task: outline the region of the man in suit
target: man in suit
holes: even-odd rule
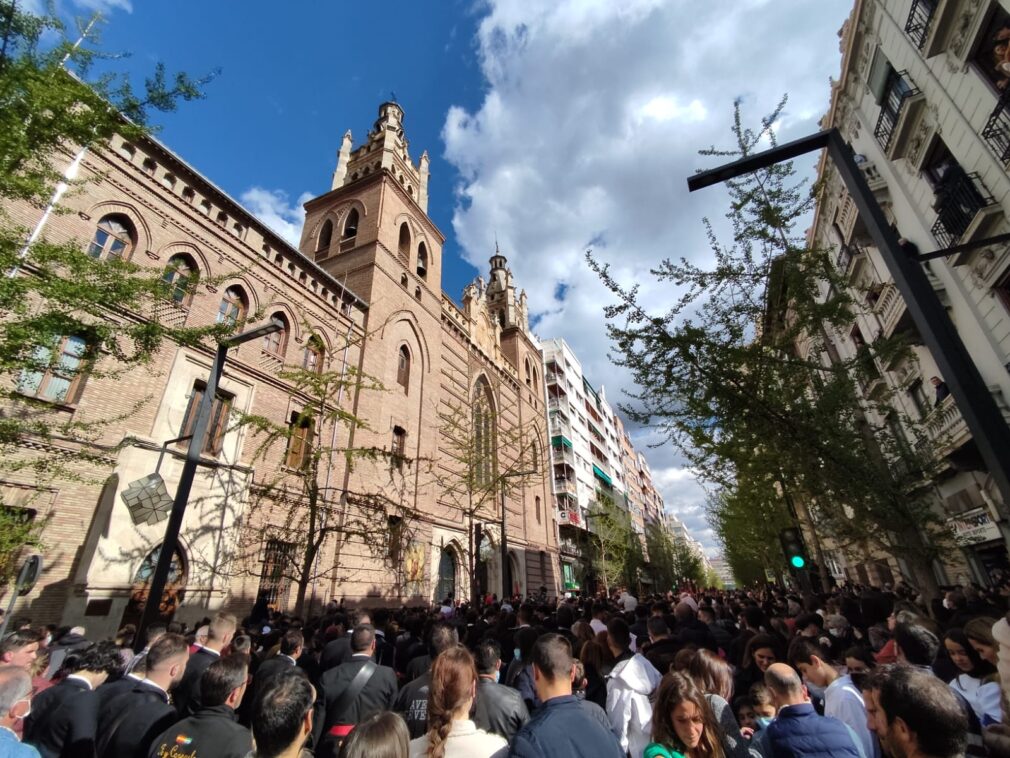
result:
[[[183,679],[174,693],[175,705],[180,717],[184,718],[195,714],[201,708],[200,682],[203,674],[212,663],[220,658],[222,650],[231,642],[237,627],[237,621],[234,615],[226,613],[218,613],[210,623],[206,643],[190,656]]]
[[[208,667],[201,680],[201,697],[204,707],[195,715],[178,722],[154,739],[147,754],[151,758],[174,755],[212,756],[216,758],[244,758],[252,749],[251,731],[235,721],[235,710],[241,701],[248,682],[248,659],[241,655],[233,655],[216,660]]]
[[[105,703],[100,711],[96,754],[101,758],[118,758],[122,756],[145,756],[154,738],[178,720],[177,714],[170,702],[169,694],[182,680],[190,656],[188,643],[181,635],[166,634],[152,646],[146,658],[147,668],[144,679],[129,691],[121,694]]]
[[[302,748],[313,729],[314,710],[313,705],[316,700],[316,692],[305,674],[297,668],[279,674],[265,684],[264,689],[254,706],[252,734],[257,748],[250,758],[291,758],[307,754]],[[316,756],[336,755],[316,750]]]
[[[497,642],[491,638],[487,638],[478,644],[475,656],[479,678],[473,720],[479,728],[502,736],[510,742],[515,734],[529,719],[529,712],[521,696],[517,690],[499,683],[501,663],[501,652]]]
[[[358,609],[351,614],[349,627],[344,635],[327,643],[322,652],[320,659],[320,671],[325,672],[350,660],[353,654],[350,643],[353,631],[358,625],[371,625],[371,616],[366,610]]]
[[[118,648],[111,641],[68,652],[61,665],[68,674],[60,683],[42,692],[33,700],[31,713],[25,721],[25,743],[33,745],[43,758],[74,758],[93,755],[95,751],[99,705],[95,690],[105,681],[110,671],[121,672],[122,662]]]
[[[392,668],[375,664],[373,660],[375,649],[375,633],[370,624],[360,624],[353,629],[350,642],[352,654],[350,660],[333,669],[326,671],[321,678],[322,694],[317,705],[320,712],[317,721],[319,755],[330,755],[340,740],[350,732],[350,728],[378,712],[391,709],[397,693],[396,677]],[[345,692],[353,695],[351,689],[359,673],[366,667],[374,670],[354,697],[345,696]]]
[[[431,680],[429,663],[428,668],[424,669],[421,675],[407,683],[398,693],[393,709],[403,717],[407,724],[411,739],[423,736],[427,731],[428,714],[427,709]],[[458,632],[452,625],[444,621],[434,623],[429,635],[429,643],[430,657],[424,656],[432,662],[441,652],[458,643]]]
[[[299,630],[290,630],[284,634],[280,641],[278,654],[266,660],[257,668],[253,677],[251,691],[242,704],[241,714],[243,723],[250,723],[253,703],[263,688],[266,682],[281,672],[295,668],[304,648],[304,636]]]

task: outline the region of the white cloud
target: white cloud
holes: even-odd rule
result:
[[[286,193],[280,190],[269,190],[259,187],[253,187],[243,192],[240,198],[241,203],[264,224],[292,245],[298,247],[305,216],[303,204],[314,196],[311,192],[303,192],[292,205]]]
[[[685,179],[699,167],[715,165],[713,159],[697,156],[697,149],[729,143],[733,101],[739,98],[753,123],[772,109],[785,91],[791,100],[780,122],[782,140],[813,132],[829,100],[829,79],[839,68],[838,33],[852,0],[716,0],[706,3],[653,0],[486,0],[476,44],[486,85],[485,99],[475,111],[450,108],[443,129],[447,157],[462,175],[453,226],[468,261],[484,268],[496,234],[521,286],[526,287],[537,332],[544,337],[564,336],[579,356],[591,381],[606,385],[611,403],[619,402],[630,385],[627,373],[611,365],[601,308],[609,296],[582,260],[588,246],[624,281],[641,283],[643,303],[660,310],[672,300],[672,291],[655,283],[648,270],[664,257],[705,258],[709,252],[700,219],[706,215],[718,221],[726,214],[725,192],[716,188],[689,196]],[[714,544],[704,517],[704,493],[668,445],[655,450],[644,448],[667,502],[704,544]],[[653,437],[646,429],[635,434],[639,446]]]

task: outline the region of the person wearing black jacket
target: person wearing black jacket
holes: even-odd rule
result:
[[[415,739],[424,735],[428,729],[427,707],[431,680],[429,667],[421,675],[405,684],[396,697],[393,709],[403,717],[407,724],[411,739]],[[458,643],[458,632],[453,626],[443,620],[434,624],[429,635],[430,660],[434,660],[441,652]]]
[[[211,663],[201,680],[201,698],[204,706],[198,713],[175,724],[154,739],[147,754],[151,758],[183,754],[192,758],[244,758],[252,749],[252,737],[250,731],[237,723],[235,709],[242,699],[248,679],[248,661],[245,656],[232,655]]]
[[[221,651],[231,642],[237,627],[237,620],[234,615],[226,613],[218,613],[210,623],[206,644],[200,647],[190,658],[183,678],[174,692],[175,705],[180,717],[184,718],[194,714],[201,708],[200,691],[200,682],[203,674],[213,661],[220,659]]]
[[[25,719],[23,743],[33,745],[43,758],[74,758],[94,755],[98,727],[99,701],[95,690],[105,681],[110,671],[121,671],[123,666],[118,647],[111,643],[101,643],[69,652],[63,660],[62,670],[68,675],[56,685],[43,691],[33,698],[31,714]]]
[[[112,699],[103,705],[99,714],[96,754],[101,758],[120,758],[124,756],[145,756],[154,738],[178,720],[178,716],[169,699],[169,693],[182,681],[190,657],[188,643],[181,635],[166,634],[153,645],[147,656],[147,669],[144,680],[131,690]]]
[[[397,694],[396,676],[392,668],[375,664],[373,659],[375,652],[375,631],[371,625],[361,624],[354,628],[350,640],[352,655],[349,661],[325,672],[321,679],[322,693],[317,702],[317,711],[315,741],[318,756],[336,754],[336,748],[353,726],[379,712],[391,709]],[[363,670],[371,669],[371,674],[358,675]]]
[[[649,662],[663,675],[669,672],[677,654],[684,647],[683,643],[671,637],[668,626],[662,617],[650,617],[647,626],[650,643],[644,655]]]
[[[304,643],[304,638],[301,632],[297,630],[290,630],[281,638],[278,655],[266,660],[258,667],[252,680],[252,701],[261,692],[266,682],[280,673],[296,666],[297,662],[303,651]]]
[[[699,649],[703,648],[718,653],[718,647],[712,634],[707,625],[697,619],[695,609],[691,604],[682,601],[675,606],[674,611],[676,622],[675,637],[684,645],[692,644]]]
[[[529,719],[529,712],[522,698],[517,690],[498,683],[501,665],[501,652],[497,642],[491,638],[487,638],[477,645],[475,657],[478,673],[478,681],[473,720],[479,729],[498,734],[510,742],[515,734]]]
[[[323,673],[350,660],[353,654],[351,647],[351,638],[354,628],[361,625],[371,625],[371,618],[368,612],[360,609],[354,611],[351,616],[351,623],[344,635],[327,643],[322,652],[320,660],[320,669]]]

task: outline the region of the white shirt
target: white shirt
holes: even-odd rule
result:
[[[860,691],[851,680],[850,676],[846,674],[835,679],[824,691],[824,714],[842,721],[854,731],[862,746],[865,755],[869,758],[879,755],[877,742],[869,731],[864,700]]]
[[[458,720],[452,722],[449,735],[444,745],[445,749],[444,754],[445,758],[505,758],[508,753],[508,743],[503,737],[478,729],[472,720]],[[423,758],[428,755],[429,739],[428,734],[410,741],[409,748],[409,758]]]
[[[66,677],[68,681],[72,679],[85,683],[88,689],[90,690],[94,689],[92,683],[86,678],[77,674],[71,674]]]
[[[949,686],[964,696],[981,722],[984,716],[988,716],[992,721],[1001,722],[1002,712],[1000,700],[1000,686],[998,682],[983,683],[980,679],[965,674],[961,674],[949,682]]]

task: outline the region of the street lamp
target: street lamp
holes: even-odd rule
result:
[[[931,352],[1003,500],[1004,510],[1010,506],[1010,430],[946,310],[933,289],[922,267],[923,261],[1006,240],[1006,234],[915,257],[904,252],[854,158],[851,146],[846,143],[837,129],[831,128],[688,178],[688,189],[693,191],[726,181],[817,150],[826,149],[891,276],[925,345]]]
[[[219,342],[206,387],[198,408],[192,434],[163,540],[135,640],[135,649],[139,651],[142,647],[148,626],[158,618],[161,602],[174,554],[177,546],[180,530],[201,455],[214,401],[229,349],[247,342],[258,339],[283,329],[279,323],[271,322]]]

